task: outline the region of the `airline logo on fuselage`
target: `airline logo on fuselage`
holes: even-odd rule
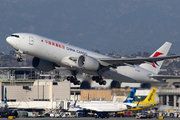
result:
[[[153,57],[157,57],[163,54],[164,53],[156,52],[153,56]],[[154,64],[152,65],[154,68],[158,68],[155,66],[160,66],[156,63],[158,62],[151,62]]]
[[[86,56],[87,56],[87,53],[77,49],[77,50],[74,49],[66,46],[65,48],[65,45],[64,45],[54,42],[48,40],[41,40],[41,42],[44,42],[45,41],[45,43],[59,48],[65,49],[69,51],[76,52],[80,54],[82,54]]]
[[[74,52],[85,55],[86,57],[87,55],[87,53],[80,50],[68,47],[66,47],[66,50]]]
[[[50,45],[64,49],[65,49],[65,46],[58,43],[57,43],[47,40],[41,40],[41,42],[44,42],[45,41],[45,43]]]

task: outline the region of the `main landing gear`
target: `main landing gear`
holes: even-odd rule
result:
[[[80,85],[82,83],[78,80],[77,80],[76,76],[68,76],[67,79],[69,81],[75,85]]]
[[[100,84],[98,85],[106,85],[106,81],[104,80],[103,79],[101,76],[94,76],[93,75],[92,80],[97,82],[98,83]]]

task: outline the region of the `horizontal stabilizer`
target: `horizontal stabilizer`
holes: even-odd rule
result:
[[[180,76],[170,75],[150,75],[150,78],[153,78],[158,80],[167,79],[180,79]]]

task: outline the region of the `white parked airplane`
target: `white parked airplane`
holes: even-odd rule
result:
[[[7,98],[7,92],[5,87],[5,98],[4,103],[0,103],[0,114],[2,114],[8,112]]]
[[[87,50],[77,47],[61,42],[41,36],[35,34],[27,33],[15,33],[8,37],[7,37],[6,41],[19,53],[19,57],[16,61],[20,62],[22,61],[21,54],[28,54],[34,56],[32,62],[32,66],[37,69],[44,71],[49,71],[55,69],[55,67],[65,67],[70,70],[72,75],[67,77],[67,81],[68,80],[75,84],[80,84],[80,80],[77,80],[76,76],[78,72],[85,73],[91,75],[93,75],[92,80],[96,81],[101,85],[105,85],[106,81],[102,79],[104,78],[111,79],[116,81],[123,82],[137,82],[141,83],[156,82],[164,82],[164,79],[169,78],[180,78],[176,76],[170,76],[158,75],[158,71],[159,71],[164,59],[168,59],[180,57],[180,55],[172,56],[166,56],[172,44],[168,42],[165,43],[156,51],[149,57],[145,58],[128,58],[120,59],[114,58],[107,56],[91,51]]]
[[[80,111],[78,110],[83,110],[85,112],[92,112],[97,114],[98,115],[94,117],[100,117],[105,118],[105,117],[109,118],[108,113],[124,111],[132,108],[136,108],[138,103],[136,105],[134,102],[135,98],[136,88],[133,88],[124,102],[120,102],[104,101],[94,101],[86,102],[88,101],[80,102],[75,102],[75,103],[70,105],[69,110],[69,111],[73,110]],[[78,108],[80,109],[77,109]]]

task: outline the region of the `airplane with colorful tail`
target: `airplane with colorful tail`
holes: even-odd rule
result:
[[[84,49],[52,39],[38,35],[30,33],[15,33],[6,38],[6,41],[12,46],[18,54],[19,57],[17,59],[18,62],[23,62],[22,54],[27,54],[33,56],[32,65],[35,68],[42,71],[49,71],[53,70],[57,68],[64,67],[68,69],[72,73],[67,78],[70,82],[76,85],[80,85],[81,83],[76,76],[79,73],[84,73],[92,76],[92,80],[95,81],[101,85],[105,85],[107,81],[103,78],[114,80],[120,82],[132,82],[145,83],[160,82],[164,82],[168,78],[176,78],[174,79],[180,78],[180,76],[158,75],[160,69],[164,59],[170,59],[180,57],[180,55],[167,56],[167,55],[172,43],[166,42],[149,57],[141,58],[114,58],[104,55],[88,50]]]
[[[90,112],[96,113],[96,118],[106,118],[104,117],[108,118],[109,117],[108,114],[109,113],[123,111],[133,108],[136,108],[137,104],[135,103],[133,103],[135,99],[135,96],[136,88],[133,88],[124,102],[119,102],[103,101],[93,101],[83,102],[79,102],[75,101],[75,103],[72,103],[69,108],[69,111],[72,111],[74,108],[76,111],[78,107],[79,109],[77,110],[83,110],[85,113]]]
[[[2,114],[8,112],[7,98],[7,91],[5,87],[5,98],[4,103],[0,103],[0,114]]]
[[[142,101],[134,101],[134,103],[139,104],[135,107],[127,110],[130,111],[136,111],[149,108],[154,106],[159,104],[156,102],[155,101],[156,89],[154,86],[146,98]]]

